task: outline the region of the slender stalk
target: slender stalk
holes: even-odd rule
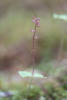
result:
[[[32,76],[30,86],[31,86],[33,80],[33,76],[35,68],[34,69],[35,65],[35,56],[36,48],[35,47],[36,43],[35,45],[36,40],[35,42],[36,29],[36,24],[34,28],[35,32],[33,33],[32,44],[32,51],[33,49],[32,55],[33,63]]]
[[[32,84],[34,71],[35,70],[34,66],[35,68],[35,48],[36,50],[35,45],[35,41],[36,29],[36,24],[34,28],[35,32],[33,33],[32,44],[32,53],[33,65],[32,73],[32,77],[30,81],[29,88],[28,90],[30,90]]]
[[[33,44],[32,42],[33,48],[32,47],[33,51],[32,54],[33,52],[33,67],[32,76],[34,72],[35,60],[35,54],[36,50],[35,45],[35,41],[36,29],[36,24],[34,28],[35,31],[33,35],[33,41],[32,39]]]
[[[36,33],[36,28],[40,26],[40,18],[33,17],[32,22],[35,24],[34,29],[33,31],[32,29],[33,34],[32,41],[32,55],[33,63],[32,76],[29,86],[29,90],[30,88],[33,80],[34,72],[35,67],[34,69],[35,65],[36,53],[36,38],[37,40]]]

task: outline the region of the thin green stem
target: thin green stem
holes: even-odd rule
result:
[[[36,29],[36,23],[34,29],[35,31],[33,35],[32,44],[32,51],[33,49],[32,53],[33,63],[32,76],[29,86],[29,91],[30,89],[32,84],[34,72],[35,68],[34,69],[35,63],[35,48],[36,50],[35,45],[35,41]]]
[[[33,43],[33,49],[32,47],[33,51],[32,54],[33,52],[33,67],[32,76],[34,72],[35,60],[35,50],[36,52],[35,48],[36,50],[35,45],[35,41],[36,29],[36,23],[34,29],[35,31],[33,35],[33,41],[32,39]]]

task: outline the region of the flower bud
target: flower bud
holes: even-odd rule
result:
[[[36,32],[33,28],[32,31],[33,33]]]

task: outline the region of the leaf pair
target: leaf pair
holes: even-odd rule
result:
[[[33,75],[32,72],[22,71],[20,71],[18,72],[20,76],[24,78],[27,77],[31,77],[42,78],[46,78],[48,77],[44,77],[42,74],[35,72]]]

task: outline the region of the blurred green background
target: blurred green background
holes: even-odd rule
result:
[[[23,100],[66,100],[67,98],[67,22],[63,20],[55,19],[53,18],[53,14],[55,13],[60,15],[61,14],[65,14],[66,16],[67,10],[67,0],[0,0],[0,90],[6,91],[9,90],[17,90],[19,91],[18,95],[13,98],[10,98],[10,100],[21,100],[23,97]],[[27,86],[29,84],[29,80],[25,79],[23,79],[18,75],[18,71],[21,70],[32,70],[32,37],[33,35],[31,31],[34,27],[34,25],[32,22],[32,18],[33,16],[40,17],[40,26],[41,27],[37,28],[37,32],[38,36],[36,53],[35,70],[40,72],[49,78],[46,80],[41,80],[39,81],[45,83],[45,85],[43,87],[45,86],[48,92],[46,93],[45,94],[43,90],[39,90],[41,89],[40,84],[39,88],[34,85],[38,84],[36,79],[34,79],[33,87],[31,91],[33,91],[28,94],[26,85]],[[40,97],[39,99],[35,98],[39,96]],[[9,98],[6,99],[9,100]],[[16,82],[17,80],[17,84]],[[24,85],[25,83],[25,87]],[[21,88],[22,86],[22,90]]]

